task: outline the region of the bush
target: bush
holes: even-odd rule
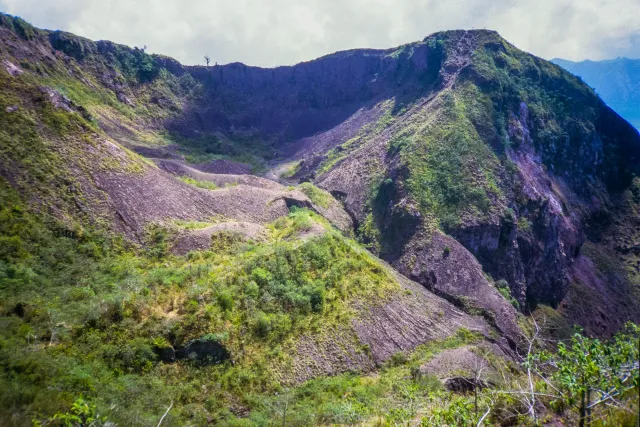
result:
[[[222,289],[218,292],[217,299],[218,303],[224,311],[232,311],[234,304],[234,298],[230,290],[225,288],[226,289]]]
[[[49,421],[55,425],[66,427],[76,427],[93,426],[98,427],[103,425],[107,426],[106,417],[101,417],[96,412],[96,406],[86,400],[81,396],[77,398],[68,412],[61,413],[61,412],[56,413]],[[34,424],[37,426],[42,425],[38,422],[34,420]]]

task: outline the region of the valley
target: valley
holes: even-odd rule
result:
[[[592,337],[630,342],[639,332],[626,322],[640,323],[640,134],[579,79],[550,62],[517,49],[493,30],[445,31],[397,48],[344,51],[292,66],[267,69],[240,64],[185,66],[168,57],[106,41],[92,41],[66,32],[37,29],[22,19],[0,13],[0,424],[5,425],[319,425],[480,425],[529,425],[577,420],[571,405],[559,407],[539,379],[540,404],[527,403],[533,358],[570,339],[576,331]]]

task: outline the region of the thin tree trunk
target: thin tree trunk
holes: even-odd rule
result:
[[[585,423],[585,412],[586,408],[585,401],[585,393],[583,390],[581,393],[581,401],[579,410],[579,414],[580,418],[579,421],[579,427],[584,427]]]
[[[589,426],[591,425],[591,414],[592,410],[590,406],[591,402],[591,390],[589,387],[587,391],[586,404],[587,409],[586,412],[586,416],[587,422],[586,420],[586,425]]]
[[[475,384],[474,391],[474,399],[475,415],[476,419],[478,416],[478,398],[477,393],[478,395],[477,388],[477,384]]]

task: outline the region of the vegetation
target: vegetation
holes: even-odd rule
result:
[[[637,325],[629,324],[626,331],[620,332],[610,343],[604,343],[597,339],[588,338],[576,332],[569,344],[559,343],[557,354],[545,354],[543,360],[553,365],[556,369],[553,373],[553,378],[560,387],[561,395],[570,406],[578,411],[579,426],[591,425],[593,420],[601,418],[603,413],[610,412],[612,408],[626,410],[633,414],[638,412],[636,397],[640,395],[640,357],[639,353],[640,329]]]
[[[593,139],[599,102],[595,94],[578,79],[560,71],[558,67],[520,51],[502,40],[495,33],[477,33],[480,42],[492,46],[474,51],[469,69],[458,77],[456,85],[439,93],[426,111],[413,107],[413,115],[403,121],[403,126],[393,127],[390,134],[387,156],[396,160],[389,174],[401,173],[400,180],[405,184],[394,191],[416,204],[428,224],[450,232],[470,221],[483,222],[494,216],[504,216],[507,194],[519,191],[518,180],[510,176],[513,166],[506,152],[522,143],[518,136],[509,136],[509,130],[523,114],[531,125],[530,135],[547,169],[572,176],[582,176],[574,160],[580,155],[572,149],[558,151],[557,141],[570,139],[572,148]],[[369,202],[374,227],[381,228],[388,213],[377,209],[374,205],[380,197],[376,191],[383,187],[376,184]],[[448,32],[436,38],[431,38],[428,43],[437,44],[445,57],[456,54]],[[526,234],[531,232],[531,225],[525,217],[517,217],[519,231]],[[321,173],[335,165],[334,155],[329,151],[328,160],[321,168]],[[339,149],[336,155],[343,159],[349,153],[348,149]],[[358,137],[358,146],[365,146],[369,139],[365,136]],[[579,189],[585,185],[584,180],[572,183]],[[610,163],[619,161],[612,149]],[[542,122],[545,126],[532,126]]]
[[[330,207],[333,199],[331,195],[327,192],[319,188],[308,182],[304,182],[297,187],[304,193],[304,194],[308,196],[311,201],[321,207],[326,208]]]
[[[128,426],[137,419],[156,420],[172,399],[179,404],[164,422],[176,424],[193,413],[227,420],[226,408],[233,404],[248,405],[250,393],[272,393],[281,389],[277,378],[286,371],[295,337],[344,322],[352,314],[347,301],[387,295],[398,285],[368,254],[333,231],[303,243],[281,239],[318,217],[301,209],[272,226],[274,241],[256,246],[232,240],[212,250],[175,258],[166,253],[168,235],[158,228],[151,233],[145,252],[134,252],[117,242],[83,231],[76,234],[50,231],[37,217],[29,213],[9,189],[3,193],[2,227],[3,247],[0,266],[1,334],[0,400],[5,416],[17,410],[40,421],[72,403],[80,394],[98,407],[98,414]],[[159,358],[164,347],[178,348],[213,333],[232,355],[235,363],[209,366],[192,365],[189,361],[162,363]],[[203,397],[198,384],[217,387]]]
[[[516,299],[511,295],[511,290],[509,285],[507,281],[503,279],[496,281],[495,285],[498,290],[502,296],[512,304],[516,310],[520,310],[520,305]]]
[[[286,170],[279,176],[282,178],[290,178],[294,176],[300,169],[302,162],[300,161],[296,161],[287,166]]]
[[[259,171],[276,153],[275,147],[253,131],[226,136],[212,131],[186,136],[161,130],[157,124],[182,116],[184,103],[197,98],[201,88],[192,75],[168,72],[162,58],[108,42],[94,42],[65,33],[36,30],[23,20],[0,14],[0,26],[27,47],[49,40],[53,48],[69,56],[63,61],[38,61],[36,55],[11,60],[27,71],[18,78],[0,72],[0,159],[4,167],[0,183],[0,424],[45,426],[180,425],[309,425],[313,424],[432,425],[536,425],[554,418],[590,425],[637,422],[638,364],[638,328],[632,325],[608,342],[578,334],[551,350],[534,336],[520,364],[494,356],[485,336],[454,326],[447,337],[395,355],[372,373],[350,372],[298,382],[310,376],[296,364],[301,342],[314,341],[335,346],[338,358],[352,348],[365,359],[373,357],[371,348],[356,339],[354,322],[361,310],[406,294],[390,270],[360,246],[333,229],[325,219],[305,209],[295,209],[268,225],[266,241],[250,242],[231,232],[214,233],[209,249],[178,256],[171,253],[177,229],[198,230],[225,219],[212,217],[209,222],[176,221],[150,225],[135,244],[113,231],[97,209],[105,203],[90,171],[138,174],[148,165],[131,151],[110,141],[109,136],[150,149],[173,142],[191,163],[227,158],[246,162]],[[569,94],[591,102],[593,94],[566,78],[559,87],[540,85],[535,76],[545,66],[505,46],[494,51],[477,50],[471,72],[435,99],[440,112],[401,129],[395,125],[408,110],[411,92],[422,93],[436,76],[426,75],[397,102],[385,101],[379,120],[330,152],[318,173],[325,172],[384,132],[392,135],[386,154],[406,176],[385,176],[376,168],[369,209],[359,231],[372,250],[380,252],[390,233],[383,229],[385,209],[416,209],[433,227],[456,228],[469,218],[482,221],[494,214],[516,217],[505,209],[507,150],[519,142],[506,139],[507,124],[521,99],[528,101],[533,119],[545,118],[551,124],[538,134],[546,164],[561,171],[572,166],[569,153],[553,153],[554,142],[566,136],[591,135],[594,103],[584,102],[574,123],[561,114],[574,105],[565,99]],[[451,373],[475,385],[472,391],[453,393],[425,367],[441,352],[464,348],[487,364]],[[299,187],[318,207],[331,208],[332,196],[308,182]],[[626,271],[625,267],[606,256],[592,258],[599,267]],[[564,340],[571,328],[554,317],[553,338]],[[446,36],[426,42],[439,56],[447,54]],[[185,183],[210,190],[218,188],[211,183],[183,177]],[[506,282],[498,281],[495,287],[517,308]],[[532,225],[522,215],[517,224],[520,232],[531,232]],[[405,45],[390,57],[411,55],[415,46]],[[397,195],[406,196],[407,204],[395,206]],[[640,193],[638,179],[630,197]],[[402,216],[403,226],[416,225]]]
[[[258,174],[266,170],[264,159],[269,158],[272,154],[271,148],[268,143],[262,140],[259,136],[253,135],[248,135],[236,136],[232,139],[223,138],[216,134],[203,134],[197,137],[185,137],[176,133],[172,133],[167,136],[167,141],[179,145],[186,156],[186,160],[191,163],[203,163],[220,159],[227,159],[250,165],[252,168],[252,173]]]
[[[182,176],[181,175],[180,180],[190,185],[196,186],[196,187],[210,190],[214,190],[218,189],[218,186],[212,182],[208,181],[199,180],[192,178],[188,176]]]
[[[355,244],[333,232],[303,243],[285,239],[320,218],[305,210],[297,210],[271,226],[273,241],[255,246],[234,240],[212,252],[198,252],[180,258],[166,254],[166,250],[135,252],[118,242],[89,233],[55,232],[30,213],[6,186],[2,196],[0,287],[2,332],[0,336],[0,403],[5,417],[17,412],[48,425],[106,420],[128,426],[142,420],[155,424],[174,401],[163,423],[174,425],[208,419],[228,425],[260,425],[283,422],[287,425],[372,422],[391,425],[421,418],[424,425],[477,423],[484,414],[487,423],[515,422],[534,423],[524,401],[527,379],[497,359],[488,358],[493,369],[510,373],[495,387],[474,395],[457,395],[445,390],[435,378],[420,374],[419,368],[442,350],[481,344],[481,338],[464,330],[447,340],[425,344],[409,354],[398,354],[376,375],[347,374],[317,379],[286,389],[278,379],[287,370],[289,349],[297,336],[341,324],[350,314],[349,299],[386,294],[396,286],[383,269]],[[579,417],[590,406],[592,425],[597,418],[621,419],[623,412],[596,404],[607,396],[621,408],[633,408],[637,374],[637,327],[631,328],[608,343],[576,335],[556,353],[534,353],[524,361],[536,366],[535,397],[546,409],[536,408],[537,420],[557,413],[564,417]],[[233,356],[234,364],[203,365],[187,360],[161,361],[162,349],[179,348],[194,339],[208,339],[222,343]],[[159,228],[154,239],[154,248],[161,248],[167,237]],[[241,406],[242,418],[228,410]]]
[[[0,25],[8,28],[16,32],[19,37],[25,40],[29,40],[33,39],[36,35],[36,29],[30,24],[21,18],[2,14],[0,17]]]

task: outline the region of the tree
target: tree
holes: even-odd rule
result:
[[[615,336],[613,340],[604,343],[597,339],[586,337],[579,333],[574,334],[568,347],[563,343],[558,344],[558,354],[547,358],[556,368],[553,377],[564,392],[566,402],[578,409],[580,426],[589,425],[593,419],[593,411],[603,406],[624,409],[629,409],[624,399],[629,392],[636,390],[636,396],[640,394],[639,363],[640,327],[629,323],[625,330]]]
[[[555,352],[535,351],[538,346],[540,329],[534,319],[535,333],[530,337],[525,337],[528,343],[526,355],[520,357],[526,377],[514,381],[510,387],[490,392],[499,400],[517,402],[516,407],[527,408],[524,412],[516,411],[512,416],[525,416],[538,426],[539,418],[535,408],[553,407],[574,409],[577,413],[579,427],[589,426],[598,417],[605,418],[611,415],[610,410],[633,413],[640,391],[640,327],[630,323],[610,340],[604,341],[583,335],[581,331],[576,332],[567,343],[559,343]],[[485,415],[495,409],[490,407]]]
[[[204,57],[206,64],[207,67],[209,67],[210,61],[210,57],[207,55],[204,56]]]

